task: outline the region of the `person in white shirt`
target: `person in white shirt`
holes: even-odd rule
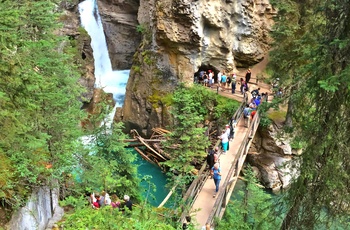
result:
[[[222,140],[221,141],[223,152],[224,156],[225,155],[227,150],[228,144],[228,137],[226,132],[226,128],[224,131],[223,129],[221,136],[218,137]]]
[[[217,81],[219,86],[221,86],[221,80],[222,74],[220,70],[219,73],[217,75]]]
[[[210,69],[209,72],[209,76],[208,74],[209,82],[209,86],[211,89],[213,82],[213,77],[214,75],[212,71]]]

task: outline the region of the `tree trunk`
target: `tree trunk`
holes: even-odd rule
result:
[[[292,128],[293,126],[292,117],[294,108],[294,104],[292,100],[292,97],[290,97],[288,102],[288,106],[285,122],[285,126],[290,127],[288,128]]]

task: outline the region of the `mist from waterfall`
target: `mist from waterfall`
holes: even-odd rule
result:
[[[117,107],[121,107],[123,105],[125,96],[126,86],[129,75],[130,70],[121,70],[113,71],[109,55],[105,36],[101,19],[99,13],[97,4],[97,0],[85,0],[78,5],[82,27],[87,31],[91,38],[91,45],[93,52],[95,72],[94,73],[96,79],[95,84],[95,88],[103,89],[104,92],[113,94],[113,98],[116,103],[112,111],[104,120],[101,125],[105,125],[109,128],[111,127],[115,113]]]

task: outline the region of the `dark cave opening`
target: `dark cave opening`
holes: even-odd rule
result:
[[[214,78],[214,83],[217,83],[217,74],[219,73],[219,69],[209,64],[210,65],[206,65],[202,64],[198,69],[198,71],[194,73],[194,81],[195,83],[199,83],[200,79],[200,76],[204,74],[204,73],[209,74],[210,70],[211,71],[214,73],[213,80]]]

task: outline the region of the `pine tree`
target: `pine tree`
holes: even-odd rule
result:
[[[302,156],[301,175],[292,186],[286,197],[288,211],[281,228],[286,229],[313,229],[321,227],[332,228],[334,223],[349,227],[348,220],[343,221],[349,214],[348,206],[350,202],[349,185],[350,160],[348,147],[350,122],[347,118],[349,111],[349,53],[350,46],[349,39],[349,1],[344,0],[328,1],[309,1],[304,2],[294,1],[282,1],[298,4],[301,24],[300,34],[291,33],[302,39],[291,41],[290,48],[293,52],[298,45],[298,60],[304,60],[293,66],[294,75],[292,83],[298,85],[297,91],[293,92],[294,110],[293,117],[297,123],[297,128],[303,132],[297,136],[307,143]],[[288,57],[288,50],[284,51],[276,47],[273,54],[277,59],[279,54],[284,63],[294,63],[294,59]],[[280,21],[276,27],[283,27],[287,22]],[[284,42],[280,40],[276,42]]]
[[[219,225],[215,228],[219,230],[234,229],[276,229],[279,224],[278,222],[278,218],[271,218],[274,216],[273,201],[271,196],[257,186],[257,180],[251,168],[247,167],[244,171],[246,184],[245,188],[239,191],[235,199],[231,201],[228,205],[223,218],[218,224]]]
[[[84,90],[77,84],[79,76],[71,56],[63,52],[59,48],[63,43],[65,38],[58,36],[53,32],[58,29],[57,16],[54,3],[47,1],[21,1],[2,1],[0,8],[0,15],[2,19],[0,26],[0,95],[1,99],[0,106],[0,148],[1,156],[5,157],[11,171],[11,176],[6,179],[6,186],[0,188],[1,192],[1,198],[12,205],[21,204],[32,189],[42,185],[50,185],[52,180],[60,180],[64,178],[64,174],[72,171],[76,164],[76,160],[73,156],[80,133],[78,123],[83,117],[80,107],[79,97]]]

